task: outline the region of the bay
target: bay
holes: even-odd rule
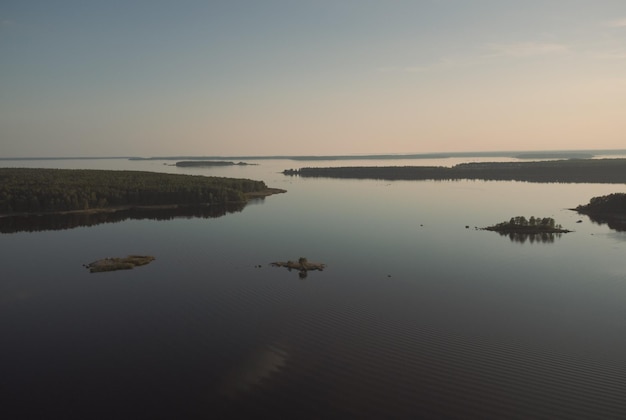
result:
[[[259,165],[203,168],[177,168],[167,161],[86,160],[2,161],[3,166],[14,166],[143,170],[259,179],[289,192],[249,203],[243,210],[216,218],[179,218],[164,221],[132,220],[64,230],[0,234],[0,331],[3,336],[0,383],[7,418],[180,418],[276,416],[306,418],[421,417],[598,418],[621,417],[625,412],[626,288],[625,235],[568,210],[599,195],[626,191],[625,185],[458,181],[451,182],[306,179],[281,175],[281,170],[305,166],[388,165],[449,165],[451,160],[298,162],[286,160],[249,161]],[[493,232],[477,230],[517,215],[553,217],[571,232],[548,242],[517,242]],[[91,274],[81,265],[103,257],[150,254],[157,259],[147,266],[127,271]],[[302,257],[327,264],[327,269],[300,279],[297,272],[270,267],[269,262]]]

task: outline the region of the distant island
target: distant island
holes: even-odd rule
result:
[[[567,160],[516,162],[463,163],[452,167],[426,166],[323,167],[309,167],[284,170],[282,174],[290,176],[313,177],[391,180],[490,180],[540,182],[584,183],[626,183],[626,159],[572,159]]]
[[[267,187],[264,182],[246,179],[198,176],[135,171],[10,168],[0,168],[0,216],[53,213],[117,211],[132,208],[150,208],[163,209],[187,206],[223,205],[231,203],[244,203],[252,198],[262,197],[286,191]]]
[[[593,153],[575,152],[569,152],[566,151],[562,152],[533,152],[521,153],[513,156],[513,158],[530,160],[535,159],[590,159],[594,157]]]
[[[594,222],[601,224],[606,223],[611,228],[620,231],[626,231],[626,193],[614,193],[603,196],[593,197],[588,204],[578,206],[573,210],[586,215]]]
[[[182,161],[176,162],[175,166],[180,167],[199,167],[234,166],[240,166],[257,165],[255,164],[251,164],[244,162],[240,162],[236,163],[231,161],[224,161],[202,160],[197,161]]]
[[[555,219],[548,217],[539,217],[531,216],[528,220],[523,216],[517,216],[512,218],[507,222],[502,222],[492,226],[483,228],[483,230],[494,231],[506,234],[512,233],[519,234],[527,234],[562,233],[572,232],[563,228],[560,224],[556,224]]]

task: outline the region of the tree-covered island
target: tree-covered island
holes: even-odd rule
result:
[[[593,197],[588,204],[577,206],[574,210],[581,214],[585,214],[594,222],[600,224],[606,223],[611,228],[620,231],[626,231],[626,193],[614,193],[609,195]]]
[[[531,216],[528,220],[523,216],[517,216],[512,218],[507,222],[502,222],[492,226],[483,228],[483,230],[495,231],[502,233],[540,234],[549,233],[567,233],[572,231],[563,228],[560,224],[556,224],[555,220],[550,217],[539,217]]]
[[[233,203],[244,203],[249,199],[284,192],[284,190],[268,188],[263,181],[244,179],[134,171],[13,168],[0,168],[0,215],[112,211],[136,207],[157,207],[198,206]]]

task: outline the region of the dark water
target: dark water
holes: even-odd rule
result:
[[[0,234],[0,331],[1,335],[0,384],[2,418],[249,418],[267,415],[282,418],[626,418],[626,258],[626,234],[567,210],[597,195],[626,191],[626,186],[537,184],[506,182],[400,182],[296,179],[281,176],[278,171],[295,166],[294,162],[264,161],[258,166],[196,169],[165,166],[161,162],[67,161],[56,166],[151,170],[264,179],[270,186],[289,190],[217,218],[183,216],[167,220],[139,218],[62,230]],[[476,229],[518,215],[550,216],[573,232],[548,240],[519,240]],[[152,264],[127,271],[91,274],[81,265],[101,257],[147,254],[157,257]],[[268,266],[273,261],[302,257],[327,264],[327,269],[300,280],[297,272]]]

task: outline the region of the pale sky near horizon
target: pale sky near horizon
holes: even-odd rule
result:
[[[515,150],[626,149],[626,1],[583,0],[450,0],[182,1],[145,0],[73,1],[7,0],[0,3],[0,157],[218,155],[312,155]]]

